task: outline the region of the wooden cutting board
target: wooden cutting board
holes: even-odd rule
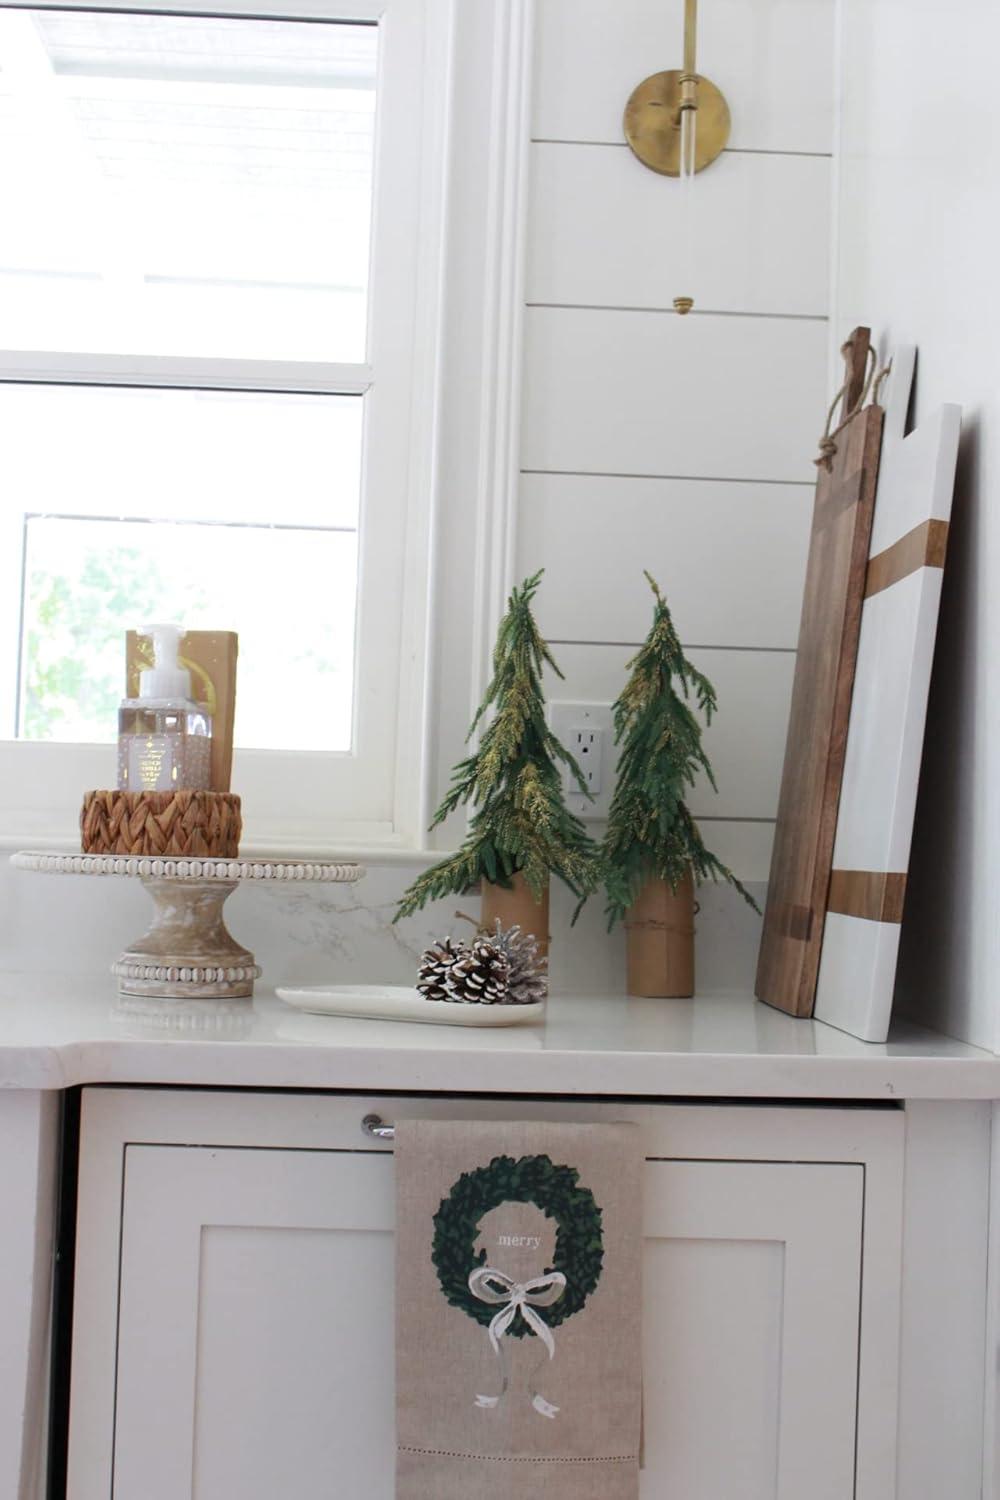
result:
[[[882,408],[871,404],[850,417],[834,437],[834,450],[819,468],[777,824],[756,982],[757,998],[796,1016],[811,1016],[814,1005],[861,620],[883,421]],[[840,421],[862,397],[871,331],[859,327],[844,347],[846,374]]]
[[[884,431],[851,709],[814,1012],[815,1017],[865,1041],[885,1043],[890,1023],[928,702],[961,429],[961,408],[944,404],[906,431],[916,364],[914,346],[896,347],[886,390]]]

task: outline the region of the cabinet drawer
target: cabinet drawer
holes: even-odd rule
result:
[[[896,1348],[893,1318],[863,1324],[870,1278],[898,1258],[899,1114],[881,1111],[703,1106],[647,1106],[91,1091],[84,1103],[70,1439],[69,1500],[159,1500],[336,1496],[390,1500],[393,1492],[393,1174],[391,1152],[360,1134],[365,1113],[637,1119],[646,1143],[644,1337],[645,1441],[644,1500],[676,1495],[688,1500],[837,1500],[877,1491],[855,1483],[859,1372],[884,1380]],[[880,1299],[894,1305],[891,1275]]]

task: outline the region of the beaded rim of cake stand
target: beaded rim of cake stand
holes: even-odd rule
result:
[[[359,881],[365,874],[364,867],[356,863],[294,860],[248,860],[205,857],[186,857],[67,854],[22,851],[12,855],[11,862],[16,868],[45,873],[127,876],[145,879],[170,878],[228,881],[279,880],[300,882],[351,883]]]
[[[262,976],[262,970],[256,963],[233,966],[164,964],[122,958],[111,965],[111,973],[120,979],[136,981],[181,984],[225,983],[230,984],[252,981]]]

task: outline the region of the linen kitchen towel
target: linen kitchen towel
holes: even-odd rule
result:
[[[641,1141],[637,1126],[503,1122],[400,1121],[396,1126],[397,1238],[397,1500],[637,1500],[641,1409]]]

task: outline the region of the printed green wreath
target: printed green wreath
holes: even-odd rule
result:
[[[579,1173],[575,1168],[555,1165],[547,1155],[521,1157],[497,1156],[485,1167],[461,1174],[435,1215],[432,1257],[446,1301],[483,1325],[491,1323],[497,1308],[478,1299],[468,1288],[469,1275],[487,1260],[485,1249],[477,1256],[474,1249],[480,1223],[486,1213],[507,1201],[533,1203],[557,1223],[553,1263],[545,1272],[560,1271],[567,1277],[565,1292],[553,1305],[534,1309],[551,1328],[580,1311],[600,1280],[603,1264],[602,1213],[590,1191],[578,1185]],[[514,1337],[523,1337],[531,1331],[519,1312],[508,1331]]]

